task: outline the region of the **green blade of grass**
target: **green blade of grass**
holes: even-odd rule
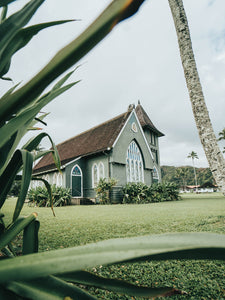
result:
[[[12,2],[17,1],[15,0],[0,0],[0,7],[5,6]]]
[[[24,128],[23,133],[26,133],[27,129],[34,118],[38,113],[41,109],[43,107],[53,100],[55,98],[69,89],[73,86],[79,82],[74,82],[51,92],[50,92],[39,100],[37,103],[30,107],[26,109],[19,114],[8,122],[4,127],[0,128],[0,136],[2,136],[2,138],[0,141],[0,147],[1,147],[8,141],[10,137],[22,127]]]
[[[40,225],[40,223],[39,221],[35,219],[35,220],[31,222],[24,228],[23,239],[23,245],[22,254],[25,255],[32,253],[37,253],[38,251],[38,233]]]
[[[6,199],[7,195],[10,190],[12,185],[19,170],[22,164],[22,159],[20,150],[17,150],[14,154],[12,158],[7,166],[3,172],[0,177],[0,191],[1,189],[0,198],[0,208],[2,207]]]
[[[20,233],[23,229],[36,219],[37,215],[36,213],[33,213],[27,217],[22,217],[16,220],[9,228],[5,233],[1,235],[0,240],[0,249],[4,248],[7,245]]]
[[[33,160],[33,154],[26,150],[20,150],[22,161],[23,168],[22,175],[21,187],[17,201],[13,216],[13,221],[15,221],[18,217],[22,209],[24,202],[26,198],[27,192],[29,187],[32,174]]]
[[[6,48],[9,43],[14,37],[20,28],[21,28],[27,24],[33,15],[39,7],[45,0],[32,0],[27,4],[26,4],[22,9],[11,16],[4,21],[0,26],[0,57]]]
[[[173,288],[166,287],[164,288],[157,288],[139,287],[122,280],[104,278],[88,272],[84,271],[78,272],[66,273],[58,277],[64,280],[70,282],[84,285],[88,285],[115,292],[133,296],[136,297],[155,297],[162,296],[168,293],[173,291]]]
[[[146,236],[133,238],[117,239],[104,241],[79,247],[62,249],[53,251],[27,255],[23,257],[17,257],[0,263],[0,282],[2,283],[13,280],[30,280],[53,274],[62,274],[66,272],[78,271],[98,265],[103,265],[127,261],[142,260],[146,261],[149,260],[185,259],[220,259],[225,260],[225,235],[202,233],[180,233],[176,234],[167,234]]]
[[[36,177],[32,177],[32,180],[36,181],[40,181],[44,183],[48,193],[50,201],[50,205],[54,216],[55,216],[55,214],[53,206],[53,198],[51,186],[48,182],[48,181],[42,178]]]
[[[9,43],[5,49],[1,56],[0,77],[1,77],[7,73],[10,67],[11,61],[11,57],[18,51],[22,48],[26,46],[32,38],[42,30],[47,28],[50,27],[63,24],[69,22],[73,21],[71,20],[60,20],[62,21],[58,21],[43,23],[20,29]]]
[[[73,299],[92,300],[97,298],[90,295],[79,288],[52,276],[47,277],[28,282],[11,282],[7,285],[7,289],[14,292],[19,295],[30,299],[41,300],[52,300]]]
[[[61,164],[60,159],[57,148],[55,144],[51,138],[47,133],[41,133],[29,141],[28,141],[26,145],[23,146],[23,149],[26,149],[27,151],[31,151],[35,150],[40,143],[43,138],[48,137],[50,141],[52,146],[52,150],[50,152],[52,153],[53,157],[53,159],[57,168],[60,173],[62,171],[60,170]]]

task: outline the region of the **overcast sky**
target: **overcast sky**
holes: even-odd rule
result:
[[[45,129],[52,137],[55,143],[59,143],[90,128],[116,116],[126,111],[129,104],[137,104],[139,99],[141,104],[156,127],[166,135],[160,139],[160,147],[161,165],[190,165],[191,161],[186,156],[192,151],[197,152],[199,159],[195,164],[200,167],[207,167],[208,165],[200,143],[193,117],[189,98],[183,73],[173,21],[167,0],[146,0],[137,14],[128,20],[121,23],[98,45],[79,62],[83,65],[73,74],[72,81],[82,79],[80,83],[48,105],[44,110],[51,113],[46,119],[48,125]],[[207,105],[216,135],[225,127],[224,117],[225,105],[225,0],[183,0],[189,23],[195,56]],[[81,33],[90,23],[111,1],[107,0],[67,0],[63,1],[46,0],[32,19],[31,24],[63,19],[81,19],[78,21],[48,29],[42,32],[25,48],[14,56],[12,67],[6,76],[12,77],[15,83],[27,81],[40,70],[57,51]],[[21,7],[28,1],[19,0],[10,5],[11,11]],[[11,87],[11,83],[1,81],[1,90],[4,91]]]

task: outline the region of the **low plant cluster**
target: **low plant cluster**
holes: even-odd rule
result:
[[[43,187],[39,186],[35,188],[31,188],[28,193],[29,204],[34,204],[35,206],[42,207],[50,207],[51,205],[50,197],[49,196],[49,192],[46,187]],[[54,207],[61,206],[70,205],[71,203],[71,196],[70,189],[54,185],[52,185],[51,188],[52,193],[53,205]]]
[[[100,204],[109,204],[110,200],[109,199],[109,193],[114,186],[116,185],[117,181],[116,179],[112,178],[107,179],[105,178],[100,178],[98,184],[95,189],[96,191],[96,197]]]
[[[123,188],[123,203],[134,203],[139,204],[156,202],[171,201],[176,201],[180,199],[178,186],[176,184],[172,183],[154,183],[153,185],[149,186],[143,183],[127,183]]]

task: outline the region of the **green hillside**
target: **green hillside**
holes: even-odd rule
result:
[[[162,180],[164,182],[174,182],[181,186],[186,185],[195,185],[194,175],[194,171],[192,166],[183,166],[179,167],[169,166],[161,166]],[[196,168],[197,182],[200,186],[206,182],[215,183],[211,172],[209,168]]]

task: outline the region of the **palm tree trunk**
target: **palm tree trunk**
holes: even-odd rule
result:
[[[194,158],[192,158],[192,161],[194,172],[195,183],[196,189],[196,193],[198,193],[197,180],[196,170],[195,167],[194,162]]]
[[[212,173],[217,184],[221,191],[225,194],[225,161],[222,153],[218,145],[216,137],[214,133],[208,111],[206,105],[198,73],[192,46],[188,24],[182,0],[168,0],[172,14],[177,34],[178,41],[183,68],[190,99],[195,120],[201,142]]]

